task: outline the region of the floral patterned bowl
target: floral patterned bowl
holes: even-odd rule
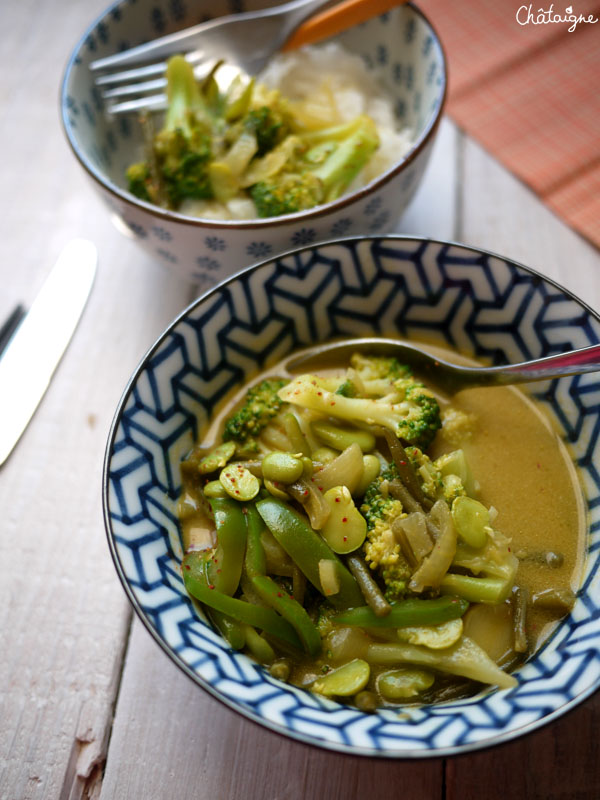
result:
[[[542,276],[512,261],[465,246],[397,236],[349,238],[295,250],[246,269],[205,294],[180,315],[153,345],[133,375],[117,409],[107,446],[103,482],[105,522],[115,566],[133,607],[157,643],[191,679],[229,707],[272,730],[310,744],[357,755],[413,758],[463,753],[518,737],[546,724],[585,699],[600,686],[600,583],[598,579],[600,512],[600,379],[594,373],[537,384],[536,394],[562,432],[577,467],[588,502],[589,534],[581,587],[573,611],[531,659],[515,672],[519,684],[514,689],[484,692],[464,700],[429,706],[383,709],[372,715],[280,682],[246,656],[231,649],[192,604],[184,590],[180,570],[182,551],[175,509],[181,486],[179,464],[222,398],[253,374],[298,348],[333,338],[380,335],[421,338],[497,363],[524,360],[600,343],[600,318],[577,298]]]
[[[103,101],[87,66],[92,60],[214,16],[261,7],[270,3],[217,0],[183,4],[169,0],[139,0],[135,3],[123,0],[112,5],[101,18],[92,24],[75,49],[67,65],[62,88],[61,112],[64,128],[73,152],[124,229],[149,253],[179,275],[207,289],[247,265],[287,249],[335,237],[393,230],[400,216],[414,194],[426,166],[442,112],[446,90],[446,68],[443,50],[433,29],[421,12],[411,5],[402,6],[336,37],[349,51],[361,55],[368,70],[375,73],[391,97],[400,123],[411,130],[414,144],[407,154],[394,166],[362,189],[316,209],[267,220],[212,222],[164,210],[134,198],[125,188],[124,173],[126,166],[140,157],[141,133],[135,117],[110,118],[104,111]]]

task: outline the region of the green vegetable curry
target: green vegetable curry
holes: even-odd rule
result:
[[[512,671],[533,653],[559,619],[570,611],[581,565],[584,519],[582,496],[567,453],[545,417],[527,395],[511,388],[472,389],[447,399],[421,383],[408,368],[393,359],[355,353],[348,364],[324,366],[314,374],[283,377],[277,368],[259,377],[224,409],[210,431],[214,446],[197,445],[181,464],[184,489],[178,506],[185,552],[181,569],[186,589],[233,648],[244,650],[278,678],[368,710],[411,703],[431,703],[472,694],[487,687],[511,688],[517,684]]]

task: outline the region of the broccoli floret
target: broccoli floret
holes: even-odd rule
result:
[[[366,356],[360,353],[356,353],[351,356],[350,364],[360,379],[365,395],[385,396],[394,391],[394,382],[404,377],[410,377],[411,372],[409,367],[400,363],[397,359],[391,357],[371,356]]]
[[[167,88],[168,104],[163,127],[157,134],[151,137],[147,162],[130,166],[126,173],[130,191],[139,197],[170,208],[177,208],[185,198],[210,199],[213,195],[208,169],[212,153],[211,132],[205,105],[192,68],[182,56],[173,56],[167,63]]]
[[[237,457],[246,457],[259,451],[258,437],[269,421],[275,417],[281,409],[282,401],[277,394],[287,382],[282,379],[265,379],[255,386],[249,389],[241,407],[225,421],[223,433],[223,441],[235,441]]]
[[[250,193],[260,217],[268,217],[300,211],[338,198],[347,188],[379,146],[379,139],[374,122],[369,117],[361,116],[346,125],[298,136],[303,145],[301,156],[295,155],[274,174],[250,187]]]
[[[398,478],[397,468],[392,464],[386,469],[371,483],[367,489],[360,509],[367,521],[367,537],[363,545],[363,549],[367,563],[371,569],[379,574],[385,586],[385,595],[388,600],[394,600],[404,595],[411,575],[411,571],[391,528],[394,519],[406,517],[401,502],[387,493],[388,481]]]
[[[275,110],[267,106],[262,106],[250,111],[244,120],[244,126],[246,130],[254,134],[256,137],[258,147],[257,156],[261,157],[274,148],[285,136],[288,130],[287,124],[281,115]]]
[[[276,180],[260,181],[250,188],[250,195],[255,204],[259,217],[265,218],[284,215],[311,208],[318,204],[322,201],[322,188],[320,182],[310,172],[304,175],[288,173],[278,176]]]
[[[424,386],[411,378],[402,378],[394,382],[395,397],[391,400],[368,397],[348,397],[333,393],[327,389],[326,383],[315,375],[300,375],[281,390],[280,398],[288,402],[323,413],[324,415],[348,422],[380,426],[393,431],[398,438],[424,449],[430,444],[440,426],[440,410],[436,399]]]

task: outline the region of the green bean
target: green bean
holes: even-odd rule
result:
[[[258,501],[256,506],[267,526],[275,538],[318,591],[324,594],[319,577],[319,560],[329,559],[339,562],[338,574],[340,578],[340,592],[328,598],[331,604],[340,609],[362,605],[363,599],[359,588],[354,578],[326,543],[297,512],[284,503],[274,498],[269,498]]]
[[[222,593],[207,581],[205,554],[199,551],[191,551],[184,557],[182,565],[182,573],[185,586],[189,594],[207,606],[228,615],[235,620],[245,623],[260,629],[297,649],[302,650],[302,644],[293,627],[271,608],[267,608],[249,603]]]
[[[252,579],[253,585],[259,596],[293,626],[302,642],[304,648],[310,655],[315,656],[321,652],[321,639],[318,631],[305,609],[280,586],[268,576],[257,576]]]
[[[377,617],[385,617],[391,612],[391,606],[385,598],[376,582],[373,578],[371,572],[363,558],[357,554],[349,554],[346,559],[346,563],[350,571],[354,576],[367,603],[371,608]]]
[[[375,436],[369,431],[363,429],[338,426],[325,421],[319,421],[311,422],[311,429],[316,438],[324,444],[329,447],[342,451],[354,443],[358,443],[363,453],[372,451],[375,447],[376,441]]]
[[[511,588],[510,584],[500,578],[488,577],[475,577],[461,574],[447,573],[441,581],[439,588],[442,593],[458,596],[471,602],[495,604],[503,602],[507,598]]]
[[[372,628],[397,628],[411,626],[431,625],[462,617],[469,605],[465,600],[454,597],[445,596],[440,598],[430,599],[411,598],[392,603],[390,612],[384,617],[377,615],[371,607],[363,606],[351,609],[335,616],[333,620],[336,624]]]
[[[214,498],[209,501],[214,514],[217,537],[217,545],[213,554],[208,561],[208,576],[210,583],[214,585],[218,591],[231,596],[235,594],[239,584],[243,564],[247,538],[247,530],[246,521],[241,504],[228,498],[224,499]]]

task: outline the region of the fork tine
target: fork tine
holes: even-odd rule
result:
[[[167,98],[165,94],[162,95],[154,95],[146,97],[114,104],[107,106],[106,110],[109,114],[116,115],[131,113],[141,113],[148,110],[164,110],[167,106]]]
[[[149,92],[164,90],[167,86],[167,82],[166,78],[159,78],[154,80],[142,82],[135,84],[129,84],[116,87],[103,92],[103,98],[109,99],[142,94]]]
[[[166,70],[166,62],[158,62],[158,63],[119,72],[111,73],[97,77],[95,81],[96,85],[101,86],[106,86],[140,80],[158,75],[164,74]]]

